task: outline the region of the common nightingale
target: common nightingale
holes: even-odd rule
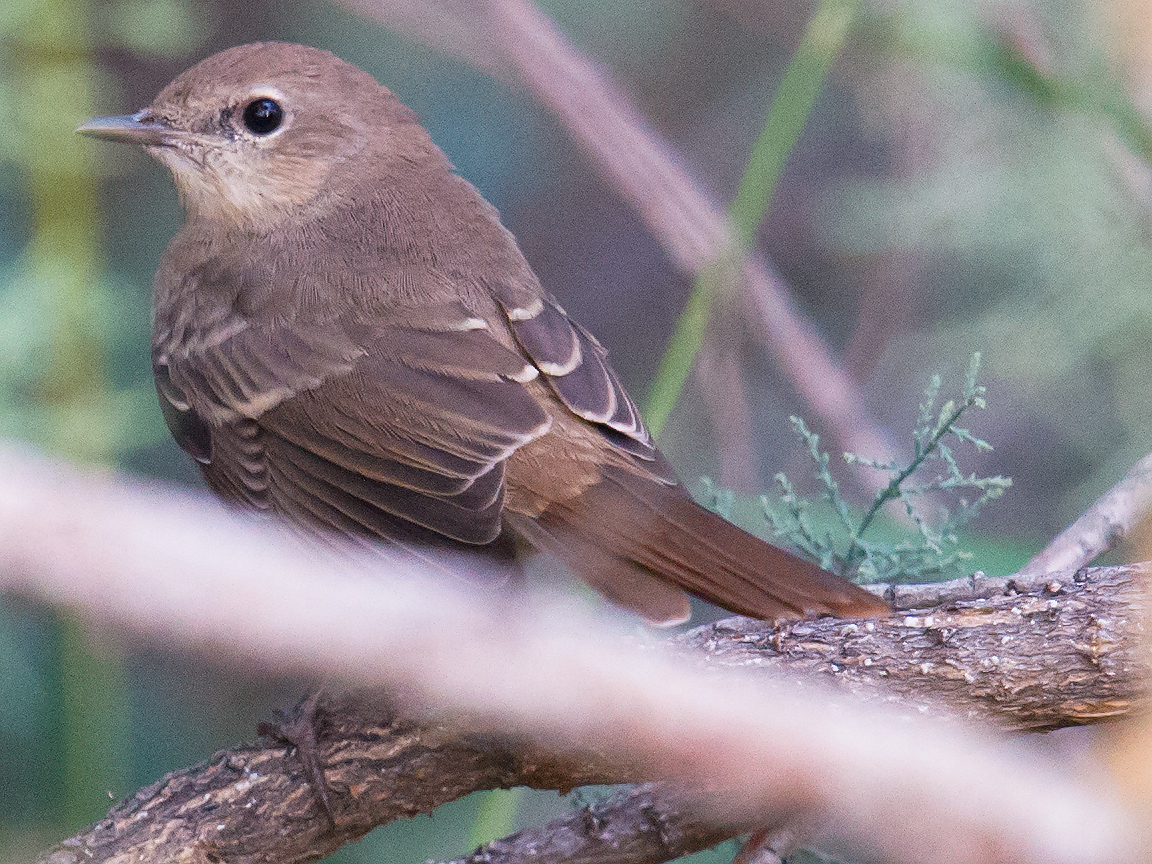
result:
[[[557,555],[595,590],[657,624],[677,623],[689,618],[687,591],[735,612],[763,618],[818,614],[867,615],[888,611],[875,596],[737,528],[691,499],[656,446],[598,342],[545,291],[493,207],[454,170],[409,109],[366,73],[325,51],[293,44],[263,43],[234,47],[200,62],[168,85],[148,107],[130,116],[95,119],[79,128],[84,135],[138,144],[172,172],[187,219],[166,250],[155,278],[152,364],[163,415],[178,444],[197,461],[209,486],[225,498],[324,532],[376,539],[416,555],[466,549],[507,560],[517,539]]]

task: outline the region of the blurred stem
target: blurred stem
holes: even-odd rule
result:
[[[785,162],[798,140],[827,77],[841,50],[851,26],[857,5],[855,0],[823,0],[811,20],[789,65],[773,100],[765,126],[754,148],[729,214],[737,233],[736,242],[745,251],[769,207]]]
[[[1082,82],[1061,77],[1007,33],[993,31],[989,36],[990,42],[984,47],[991,57],[991,65],[998,77],[1032,98],[1037,104],[1102,116],[1113,128],[1118,137],[1147,164],[1152,165],[1152,131],[1122,85],[1110,75]]]
[[[512,833],[515,828],[517,812],[524,793],[524,787],[517,787],[509,790],[495,789],[482,793],[478,811],[469,836],[469,843],[472,848],[477,848],[494,840],[502,838]]]
[[[1135,154],[1152,166],[1152,131],[1140,110],[1133,102],[1125,85],[1109,69],[1075,79],[1059,75],[1042,47],[1008,25],[979,31],[971,42],[931,37],[900,26],[897,16],[877,16],[864,28],[868,31],[864,38],[892,56],[909,59],[926,64],[941,63],[993,78],[1026,96],[1039,106],[1062,111],[1074,111],[1102,118]]]
[[[857,0],[821,0],[774,96],[765,125],[754,148],[729,211],[734,245],[699,273],[691,295],[667,347],[644,414],[653,434],[659,436],[689,375],[695,357],[703,343],[713,303],[720,294],[734,284],[757,229],[768,210],[785,162],[798,140],[830,70],[839,55],[849,30],[857,7]]]
[[[23,289],[38,294],[38,304],[49,318],[51,340],[36,394],[50,421],[43,431],[41,443],[52,451],[87,462],[108,463],[113,456],[107,413],[97,410],[109,396],[96,292],[101,271],[97,182],[87,146],[73,132],[78,123],[94,114],[91,87],[95,72],[87,26],[90,19],[86,0],[43,0],[23,27],[8,35],[19,65],[15,70],[17,116],[10,118],[20,137],[15,157],[26,179],[33,220],[33,234],[24,254],[26,272]],[[63,612],[60,626],[62,770],[62,823],[71,829],[87,823],[107,812],[109,791],[122,794],[127,783],[128,745],[127,693],[122,662],[105,648],[93,652],[88,629],[77,617]]]

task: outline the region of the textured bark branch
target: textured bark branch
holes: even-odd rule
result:
[[[587,805],[540,827],[527,829],[484,846],[469,855],[449,864],[640,864],[658,864],[706,849],[751,830],[750,826],[727,825],[702,817],[699,808],[694,808],[674,788],[661,784],[646,784],[630,790],[619,792],[607,800]]]
[[[911,646],[917,659],[936,642],[960,664],[978,646],[964,638],[969,629],[993,646],[1025,636],[1081,642],[1102,671],[1085,679],[1136,683],[1137,660],[1119,661],[1135,612],[1097,605],[1082,621],[1114,617],[1110,628],[1084,631],[1073,612],[1112,596],[1138,610],[1133,579],[1116,569],[1101,582],[1068,580],[1067,600],[1019,591],[1014,599],[960,599],[965,591],[1005,592],[998,581],[928,589],[953,608],[904,613],[882,622],[821,622],[843,641],[821,649],[801,623],[773,633],[749,621],[730,622],[690,636],[716,655],[704,669],[667,650],[634,650],[618,631],[556,601],[497,602],[413,577],[397,581],[397,566],[343,552],[328,554],[190,496],[172,496],[98,476],[84,476],[0,449],[0,585],[81,609],[108,625],[288,673],[326,674],[355,685],[385,687],[409,723],[398,723],[381,705],[348,699],[325,710],[318,728],[322,762],[336,791],[337,835],[330,837],[298,763],[278,744],[239,750],[143,791],[102,823],[44,858],[56,864],[104,860],[299,862],[358,835],[379,821],[428,809],[474,789],[516,783],[564,788],[581,782],[661,778],[708,792],[686,804],[665,786],[659,807],[692,812],[687,840],[675,841],[674,823],[634,838],[653,864],[713,839],[809,815],[844,840],[902,862],[1132,861],[1127,819],[1101,796],[967,728],[925,722],[913,712],[868,707],[849,691],[876,690],[889,676],[870,676],[870,638],[888,632],[887,650]],[[1041,711],[988,697],[1007,664],[1000,661],[972,682],[981,709],[1036,725]],[[837,696],[827,695],[811,672],[846,683]],[[1141,695],[1110,692],[1113,712]],[[926,591],[902,589],[895,595],[915,605]],[[774,654],[786,674],[761,669]],[[761,652],[750,656],[735,649],[741,642]]]
[[[1147,607],[1146,584],[1152,567],[1146,564],[1127,567],[1095,568],[1054,578],[1020,577],[965,579],[922,585],[899,585],[880,588],[903,618],[859,624],[827,619],[774,625],[736,617],[690,631],[669,644],[708,665],[766,668],[797,674],[799,684],[814,675],[827,676],[855,695],[895,701],[936,716],[977,719],[1017,731],[1090,723],[1147,706],[1150,661],[1143,645]],[[687,810],[662,786],[650,785],[488,845],[454,864],[563,864],[582,861],[597,864],[655,864],[707,848],[734,835]],[[806,833],[802,820],[757,830],[742,849],[743,864],[773,864],[802,842]]]
[[[1144,700],[1147,666],[1137,647],[1147,567],[1116,567],[1068,574],[1066,586],[1050,580],[989,579],[887,589],[902,617],[861,624],[830,619],[773,625],[737,617],[691,631],[663,645],[714,667],[776,668],[810,683],[813,675],[827,677],[852,692],[945,714],[951,709],[1014,729],[1087,722],[1124,711]],[[566,752],[469,732],[459,724],[415,723],[394,717],[385,698],[358,693],[323,702],[317,719],[321,761],[335,797],[336,827],[330,828],[291,749],[272,742],[219,753],[203,765],[175,773],[136,794],[89,830],[44,855],[45,864],[139,860],[266,864],[305,861],[328,854],[381,824],[428,811],[476,790],[517,786],[566,791],[578,785],[635,782],[644,774],[592,752]],[[489,845],[454,864],[558,864],[582,860],[604,864],[660,864],[752,830],[751,819],[723,822],[667,784],[649,784]],[[768,832],[756,849],[769,857],[784,826]],[[988,645],[1003,659],[988,664]]]
[[[136,861],[253,864],[308,861],[328,855],[379,825],[423,813],[477,790],[519,786],[566,790],[578,785],[622,782],[620,769],[591,753],[562,756],[542,751],[529,742],[511,743],[446,724],[409,722],[394,717],[384,696],[361,693],[322,701],[317,718],[320,758],[333,794],[334,827],[320,808],[293,748],[272,741],[219,752],[202,765],[177,771],[138,792],[84,832],[52,849],[41,860],[46,864],[69,864]]]
[[[1152,564],[1087,569],[1048,576],[965,579],[926,585],[898,585],[884,589],[899,615],[873,621],[847,623],[830,618],[773,625],[748,619],[730,619],[687,633],[683,641],[710,665],[764,667],[806,677],[825,675],[855,696],[891,700],[933,716],[971,719],[1016,731],[1048,729],[1114,718],[1146,707],[1152,671],[1144,642],[1148,613],[1146,592]]]

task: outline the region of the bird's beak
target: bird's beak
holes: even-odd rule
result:
[[[76,131],[80,134],[100,139],[137,144],[141,146],[162,146],[171,144],[187,134],[171,127],[154,117],[146,109],[130,115],[102,117],[91,120],[78,127]]]

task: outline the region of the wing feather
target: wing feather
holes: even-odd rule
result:
[[[317,456],[309,450],[282,440],[269,447],[269,459],[291,472],[298,484],[307,481],[310,490],[328,490],[323,498],[374,533],[381,533],[381,526],[390,524],[385,515],[402,519],[461,542],[476,545],[492,542],[499,535],[501,528],[500,515],[503,499],[503,463],[499,464],[462,494],[448,497],[432,496],[394,485],[371,480]]]
[[[503,310],[517,342],[565,406],[576,415],[599,427],[607,440],[620,449],[646,462],[653,475],[665,483],[676,483],[675,476],[663,471],[657,460],[657,451],[636,407],[608,363],[606,349],[586,330],[571,320],[560,306],[549,296],[542,297],[520,285],[500,285],[493,288],[493,294]]]
[[[548,430],[551,418],[524,384],[537,373],[521,354],[495,340],[484,321],[463,313],[457,303],[438,317],[433,312],[311,325],[230,327],[220,338],[202,335],[188,348],[158,352],[157,385],[189,452],[202,458],[209,483],[226,496],[259,507],[274,507],[330,529],[377,537],[408,538],[424,546],[435,539],[431,532],[471,545],[489,544],[501,534],[505,459],[519,447]]]

